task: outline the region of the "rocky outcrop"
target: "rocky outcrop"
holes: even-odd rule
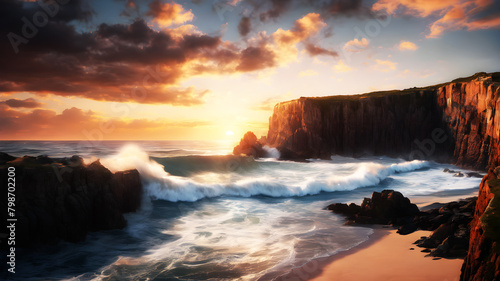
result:
[[[327,206],[327,209],[338,214],[346,215],[348,220],[347,224],[386,224],[401,225],[412,221],[414,216],[415,216],[420,212],[416,205],[411,203],[409,199],[405,197],[399,192],[392,190],[384,190],[380,193],[374,191],[371,198],[366,198],[365,197],[360,207],[353,203],[349,205],[338,203]]]
[[[500,280],[500,254],[498,234],[500,236],[500,229],[498,229],[498,224],[500,220],[498,213],[498,202],[493,201],[495,197],[499,196],[500,182],[500,167],[495,169],[490,169],[488,173],[483,179],[480,185],[478,198],[474,214],[474,218],[470,224],[470,230],[471,232],[468,252],[463,264],[460,280],[465,281]],[[493,220],[489,219],[493,216]]]
[[[249,131],[243,137],[240,141],[240,142],[235,148],[234,146],[233,153],[235,155],[239,155],[252,156],[256,158],[262,157],[266,156],[266,152],[263,148],[262,144],[257,139],[257,138],[254,133]]]
[[[500,162],[500,122],[499,79],[497,74],[480,73],[470,77],[456,80],[450,83],[422,88],[414,88],[401,91],[378,92],[361,95],[312,98],[302,98],[277,104],[269,121],[269,128],[266,140],[268,145],[293,152],[304,158],[328,158],[334,154],[348,156],[383,155],[408,159],[431,159],[451,163],[470,168],[482,169]]]
[[[142,186],[138,170],[132,170],[113,173],[96,161],[88,165],[84,165],[82,159],[76,156],[62,159],[53,159],[46,157],[33,157],[25,156],[7,162],[0,167],[0,177],[2,182],[7,182],[8,167],[15,167],[15,193],[16,243],[16,247],[27,247],[39,244],[52,244],[62,240],[76,242],[84,240],[88,232],[122,228],[126,226],[126,221],[123,214],[136,211],[140,206],[142,191]],[[2,212],[2,220],[6,221],[6,212]]]
[[[409,199],[405,197],[399,192],[391,190],[385,190],[380,193],[375,191],[370,198],[365,198],[360,206],[353,203],[347,204],[338,203],[329,205],[327,209],[335,213],[345,215],[347,219],[346,224],[350,225],[355,224],[377,224],[390,225],[398,227],[398,233],[404,235],[411,233],[418,229],[433,231],[429,237],[423,237],[414,243],[418,246],[425,248],[424,252],[429,252],[429,256],[452,258],[462,258],[466,255],[469,244],[469,233],[468,224],[472,221],[476,198],[471,198],[457,202],[451,202],[439,207],[421,212],[416,205],[411,203]]]
[[[427,237],[423,237],[414,243],[419,247],[426,248],[423,252],[429,252],[429,256],[451,258],[464,258],[467,252],[469,245],[470,230],[468,226],[472,219],[476,201],[476,197],[454,202],[450,202],[439,208],[436,208],[425,211],[416,216],[413,223],[420,229],[433,231],[431,235]]]

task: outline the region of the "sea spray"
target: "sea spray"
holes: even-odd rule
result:
[[[280,153],[277,148],[267,146],[266,144],[263,148],[266,152],[267,154],[267,158],[279,159],[280,157]]]

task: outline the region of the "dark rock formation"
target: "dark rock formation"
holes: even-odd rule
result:
[[[378,92],[361,95],[312,98],[303,98],[277,104],[269,121],[269,130],[266,138],[267,144],[281,150],[286,149],[303,158],[328,158],[334,154],[348,156],[383,155],[408,159],[431,159],[480,170],[500,163],[500,105],[497,101],[500,95],[500,85],[497,75],[481,73],[471,77],[461,79],[445,84],[422,88],[414,88],[401,91]]]
[[[4,165],[6,163],[15,159],[16,159],[16,158],[6,153],[0,152],[0,165]]]
[[[470,224],[470,235],[469,248],[462,267],[460,280],[464,281],[495,280],[500,280],[500,256],[498,235],[500,235],[500,229],[498,229],[498,224],[500,220],[498,216],[498,203],[493,200],[499,196],[500,182],[500,167],[495,169],[490,169],[488,173],[483,179],[480,185],[478,198],[474,214],[474,218]],[[488,215],[492,211],[492,215],[497,217],[492,217]]]
[[[450,202],[439,208],[428,210],[415,217],[414,222],[420,229],[434,231],[429,237],[423,237],[414,243],[421,247],[426,248],[430,256],[452,258],[464,258],[467,252],[470,233],[468,225],[472,221],[476,199],[475,197],[456,202]]]
[[[281,150],[287,148],[303,158],[328,158],[334,154],[349,156],[382,155],[408,158],[412,151],[419,151],[419,146],[412,141],[429,139],[434,129],[439,128],[444,132],[445,127],[436,101],[436,97],[433,90],[419,90],[415,89],[403,94],[396,92],[386,92],[355,96],[338,96],[319,98],[302,98],[293,101],[280,103],[275,106],[273,115],[270,119],[267,140],[268,144]],[[432,153],[438,151],[444,158],[449,154],[448,150],[450,143],[438,143],[438,149],[433,149]],[[422,157],[415,152],[413,157]]]
[[[257,139],[257,138],[254,133],[249,131],[243,137],[240,141],[240,142],[235,148],[234,146],[233,153],[235,155],[241,155],[252,156],[256,158],[262,157],[266,156],[266,152],[263,148],[263,146]]]
[[[140,205],[142,192],[142,186],[138,170],[132,170],[113,173],[96,161],[89,165],[84,165],[81,157],[75,156],[70,158],[52,159],[45,156],[33,157],[26,156],[9,161],[4,165],[0,166],[0,178],[1,182],[7,182],[8,167],[15,167],[15,191],[16,243],[16,247],[27,247],[39,244],[52,244],[62,240],[76,242],[84,240],[88,232],[122,228],[127,225],[122,213],[137,211]],[[6,221],[6,212],[2,212],[2,220]]]
[[[442,171],[446,173],[454,174],[454,177],[464,177],[464,176],[468,177],[483,178],[484,175],[479,174],[481,173],[473,172],[466,172],[465,174],[461,172],[453,170],[447,168]]]
[[[398,227],[398,234],[405,235],[411,233],[418,229],[434,231],[429,237],[423,237],[415,243],[420,247],[425,247],[430,256],[454,258],[459,257],[464,257],[467,251],[470,231],[467,226],[472,220],[476,198],[471,198],[458,202],[450,202],[442,207],[420,212],[416,205],[412,204],[409,199],[405,197],[399,192],[391,190],[385,190],[380,193],[374,192],[371,198],[365,198],[361,206],[352,203],[348,205],[339,203],[329,205],[327,208],[335,213],[344,215],[348,218],[346,224],[388,224]]]
[[[332,204],[327,207],[327,209],[339,214],[346,215],[348,220],[347,224],[351,224],[355,223],[360,224],[385,224],[402,225],[411,222],[414,216],[419,213],[418,207],[414,204],[411,203],[409,199],[405,197],[399,192],[391,190],[385,190],[380,193],[374,191],[371,198],[366,198],[365,197],[360,207],[353,203],[349,205],[343,204]]]

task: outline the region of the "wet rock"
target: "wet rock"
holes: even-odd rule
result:
[[[470,172],[466,173],[466,176],[469,177],[482,178],[484,175],[481,174],[476,172]]]
[[[0,165],[3,165],[8,162],[16,159],[17,158],[6,153],[0,152]]]
[[[429,209],[421,213],[416,206],[400,193],[392,190],[385,190],[380,193],[374,192],[371,198],[365,198],[361,206],[351,203],[350,205],[339,203],[329,205],[327,209],[335,213],[345,215],[347,219],[346,225],[361,224],[373,224],[392,225],[398,227],[397,233],[404,235],[411,233],[418,229],[434,231],[429,237],[422,237],[414,243],[419,247],[426,248],[433,254],[431,256],[451,258],[463,258],[467,252],[469,235],[468,225],[473,218],[472,213],[474,210],[477,198],[468,198],[464,200],[457,201],[444,204],[433,204],[439,208]]]
[[[257,138],[254,133],[249,131],[243,137],[240,141],[240,142],[235,148],[234,146],[233,153],[235,155],[241,155],[252,156],[256,158],[265,157],[267,152],[263,149],[263,145],[257,139]]]
[[[439,208],[420,213],[414,220],[420,229],[431,230],[434,232],[428,237],[422,238],[416,241],[417,246],[432,249],[432,256],[436,256],[448,258],[463,258],[467,252],[469,235],[468,226],[473,218],[471,211],[475,209],[476,197],[455,202],[451,202],[444,205]]]
[[[113,173],[96,161],[88,165],[83,165],[82,159],[76,155],[70,158],[50,158],[46,156],[35,157],[25,156],[9,161],[8,165],[0,166],[0,179],[6,183],[7,167],[13,165],[16,169],[16,213],[18,220],[16,227],[16,247],[28,247],[43,244],[54,244],[61,240],[72,242],[83,241],[90,231],[95,231],[124,228],[127,222],[122,214],[136,211],[140,206],[142,195],[142,186],[139,173],[135,170]]]
[[[403,225],[398,228],[397,233],[401,234],[402,235],[406,235],[412,233],[418,229],[418,227],[413,223],[409,223],[404,225]]]
[[[378,192],[374,192],[371,198],[365,198],[360,207],[352,203],[348,206],[345,204],[331,204],[326,208],[338,214],[346,215],[351,222],[349,223],[366,224],[386,224],[401,225],[410,224],[412,221],[414,216],[419,213],[417,206],[411,203],[409,199],[405,197],[399,192],[391,190],[385,190],[380,193]],[[411,227],[410,225],[404,230],[409,230]]]
[[[353,203],[352,203],[348,205],[343,203],[336,203],[328,206],[327,205],[327,209],[337,214],[340,214],[346,216],[348,220],[353,220],[357,214],[361,211],[361,207]]]

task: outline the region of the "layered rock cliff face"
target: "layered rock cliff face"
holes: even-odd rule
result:
[[[286,150],[290,150],[304,158],[328,158],[333,154],[349,156],[382,155],[412,159],[432,159],[471,168],[484,169],[488,166],[498,164],[500,159],[499,149],[500,111],[497,111],[500,83],[490,74],[481,74],[451,83],[423,88],[415,88],[399,91],[379,92],[361,95],[312,98],[303,98],[277,104],[270,118],[266,144]]]
[[[450,156],[451,162],[457,165],[469,168],[482,169],[489,167],[494,167],[500,164],[500,83],[494,82],[487,76],[482,76],[470,82],[466,82],[450,83],[444,86],[437,88],[436,93],[439,107],[443,113],[444,121],[453,140],[453,152]]]
[[[485,229],[487,230],[490,226],[486,224],[483,215],[489,208],[493,208],[491,201],[495,195],[500,187],[498,178],[500,178],[500,168],[495,169],[491,169],[481,182],[473,220],[470,225],[470,237],[468,253],[462,266],[462,271],[460,280],[467,281],[500,280],[500,255],[496,249],[498,249],[498,242],[495,242],[490,236],[486,235]],[[498,217],[494,219],[498,222]],[[497,234],[498,236],[498,229],[496,229]]]
[[[84,240],[88,232],[124,228],[126,224],[123,214],[136,211],[140,207],[142,191],[142,186],[138,170],[132,170],[113,173],[96,161],[89,165],[84,165],[79,157],[55,160],[45,157],[24,157],[0,163],[0,177],[2,182],[7,182],[8,167],[15,167],[15,192],[16,244],[19,248],[40,244],[52,244],[62,239],[71,242],[76,242]],[[2,212],[2,220],[6,222],[6,212]]]

